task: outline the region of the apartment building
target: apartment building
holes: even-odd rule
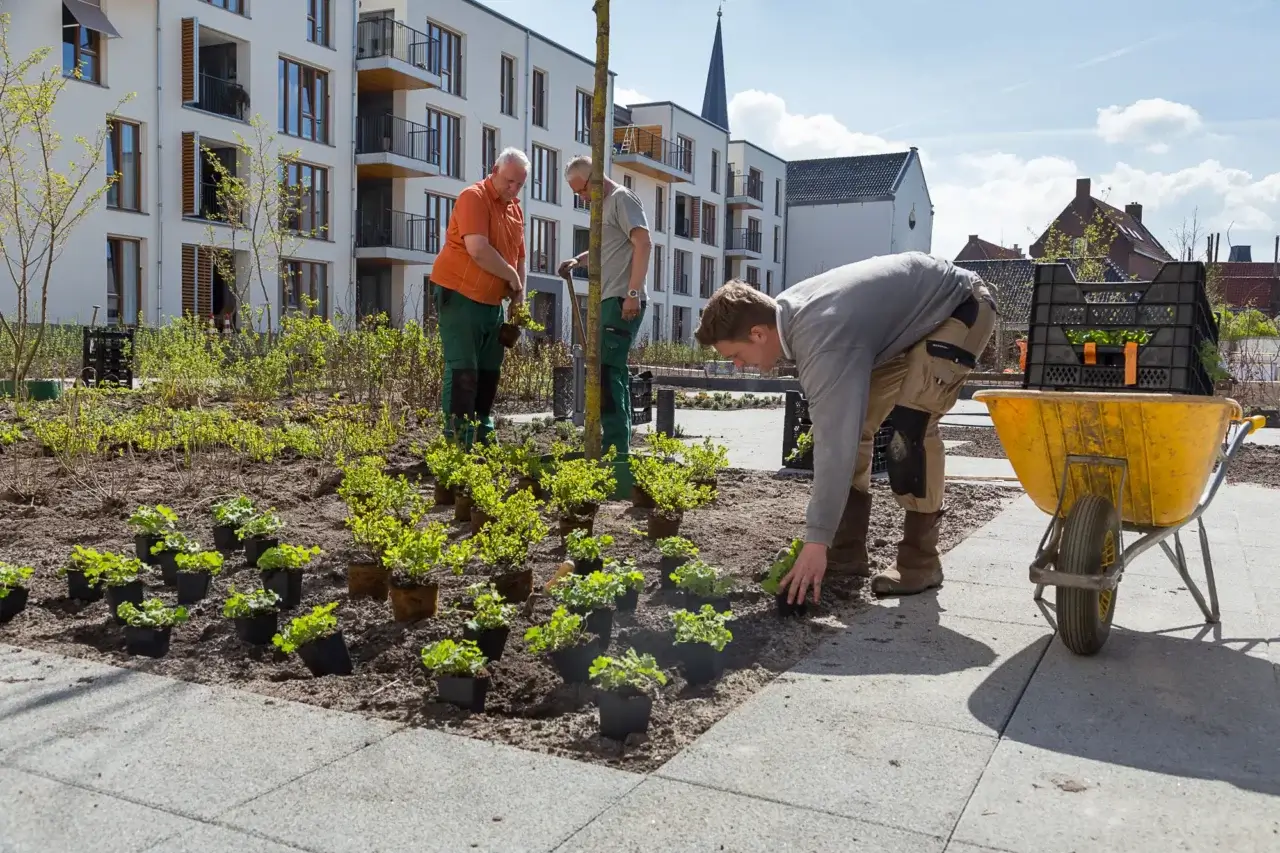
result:
[[[45,45],[68,77],[54,114],[55,129],[64,138],[63,162],[84,157],[74,138],[93,139],[109,125],[102,179],[117,172],[118,182],[71,234],[55,266],[49,293],[49,321],[66,323],[108,323],[162,323],[182,314],[231,318],[239,298],[248,298],[254,308],[299,306],[305,292],[328,317],[351,303],[351,277],[352,107],[351,43],[355,0],[301,0],[285,3],[256,0],[116,0],[36,3],[0,0],[0,10],[10,14],[9,45],[19,57]],[[279,152],[297,152],[286,171],[302,206],[291,225],[305,235],[284,240],[289,255],[279,260],[269,244],[261,249],[266,281],[253,274],[248,239],[220,221],[213,157],[231,174],[243,175],[250,166],[236,151],[237,135],[252,143],[255,116],[277,140],[264,162],[275,163]],[[11,308],[15,300],[13,288],[2,289],[0,307]],[[212,247],[226,248],[228,263],[215,263]]]
[[[786,161],[746,140],[731,140],[729,144],[729,184],[726,197],[729,220],[725,246],[726,278],[744,279],[772,297],[782,292],[785,245],[786,205]]]

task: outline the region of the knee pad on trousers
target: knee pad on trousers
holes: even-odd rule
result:
[[[498,390],[500,375],[500,371],[480,370],[477,373],[477,388],[475,402],[475,411],[482,419],[491,414]]]
[[[613,384],[614,373],[618,368],[602,364],[600,368],[601,414],[614,414],[619,411],[618,404],[615,398]]]
[[[893,432],[887,451],[887,471],[891,488],[894,494],[925,499],[927,490],[927,463],[924,442],[924,436],[930,417],[929,413],[896,405],[889,417]]]
[[[472,369],[451,369],[451,384],[450,415],[471,418],[476,411],[479,386],[479,371]]]

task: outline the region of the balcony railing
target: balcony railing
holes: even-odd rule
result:
[[[357,154],[392,154],[439,165],[439,149],[436,130],[390,114],[380,116],[362,116],[358,118],[357,141]]]
[[[739,197],[746,196],[759,201],[763,201],[763,181],[757,177],[741,174],[731,173],[729,179],[727,197]]]
[[[692,238],[691,221],[687,219],[676,218],[675,229],[676,236],[687,238]]]
[[[760,253],[762,244],[762,232],[754,231],[744,228],[730,228],[727,233],[725,250],[736,250]]]
[[[589,270],[584,266],[576,266],[571,269],[571,274],[573,278],[585,280],[589,279]]]
[[[199,76],[199,99],[195,105],[200,110],[244,121],[250,105],[250,98],[247,90],[238,83],[203,73]]]
[[[358,212],[356,243],[358,248],[389,248],[420,252],[434,253],[438,252],[438,233],[433,219],[401,211],[389,210],[368,211],[362,210]]]
[[[615,157],[636,154],[656,160],[672,168],[692,174],[692,150],[641,128],[628,127],[615,129],[615,140],[613,148]]]
[[[388,16],[359,21],[357,29],[357,59],[370,59],[382,57],[390,57],[435,74],[440,74],[441,53],[439,40],[430,40],[427,35]]]

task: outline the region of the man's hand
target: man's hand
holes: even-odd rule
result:
[[[513,267],[508,267],[507,281],[508,287],[512,294],[512,300],[517,303],[523,300],[524,296],[524,286],[520,279],[519,272]]]
[[[780,594],[786,594],[788,604],[803,603],[811,586],[813,594],[812,599],[815,603],[819,601],[822,581],[827,565],[827,546],[811,542],[804,545],[790,572],[784,577],[780,584]]]
[[[557,273],[558,276],[563,277],[570,275],[572,269],[577,266],[577,262],[576,258],[570,258],[560,263]]]
[[[631,320],[640,315],[641,305],[639,298],[634,298],[628,297],[623,300],[621,316],[625,320]]]

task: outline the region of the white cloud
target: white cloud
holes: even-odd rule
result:
[[[890,141],[877,136],[851,131],[831,114],[806,115],[789,113],[783,99],[777,95],[756,90],[735,93],[728,105],[729,118],[734,137],[748,139],[785,159],[802,159],[870,154],[907,150],[909,144]]]
[[[1116,105],[1098,109],[1096,128],[1100,137],[1109,143],[1129,142],[1134,143],[1150,142],[1167,147],[1166,138],[1189,135],[1203,128],[1203,122],[1199,114],[1193,107],[1161,98],[1142,99],[1123,107]]]
[[[615,84],[614,97],[614,103],[623,106],[628,106],[632,104],[640,104],[653,102],[655,99],[643,94],[636,90],[623,87],[617,87]]]

